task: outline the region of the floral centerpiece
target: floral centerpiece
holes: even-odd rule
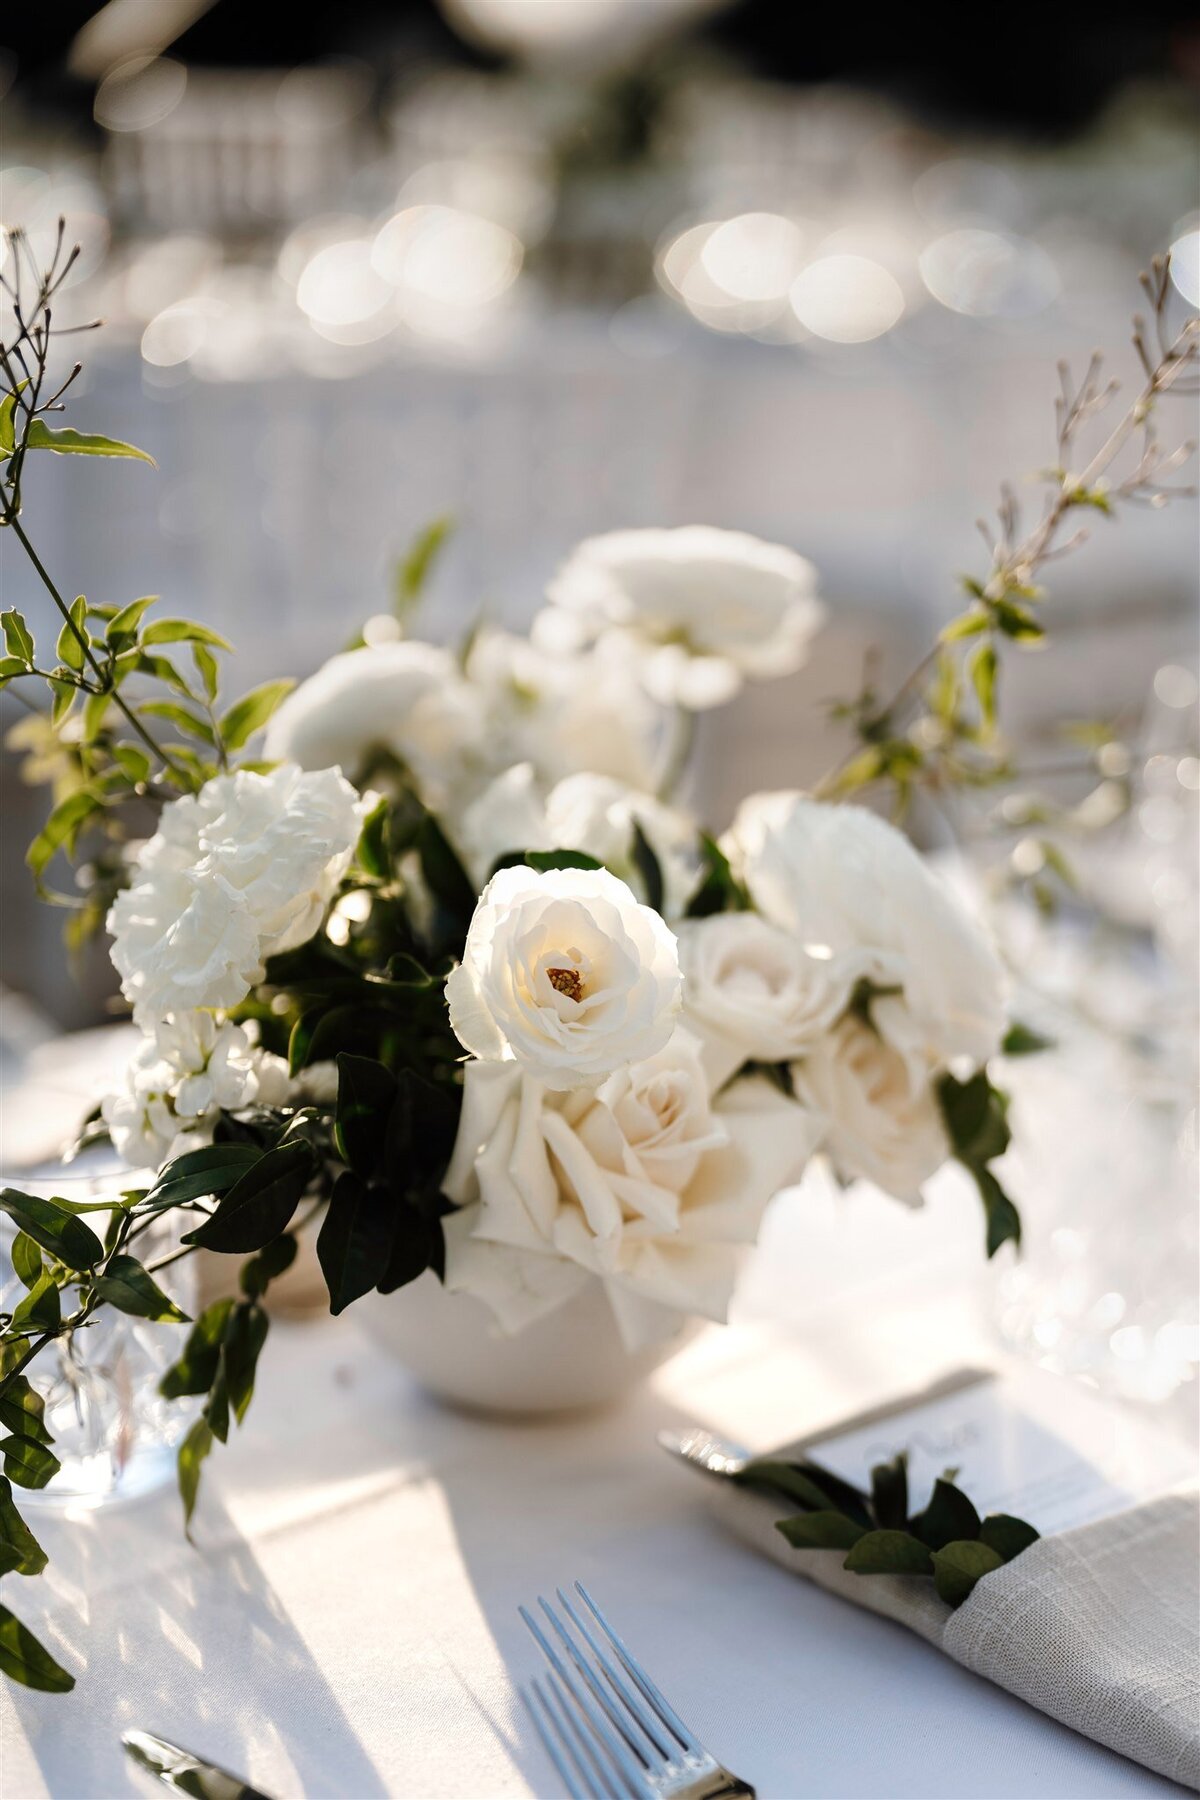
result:
[[[373,1291],[393,1296],[427,1271],[489,1306],[499,1332],[516,1333],[598,1282],[630,1346],[669,1339],[681,1317],[724,1318],[739,1266],[773,1195],[821,1152],[844,1180],[864,1176],[908,1205],[946,1158],[958,1157],[979,1183],[988,1254],[1019,1238],[1019,1216],[991,1166],[1009,1142],[1004,1100],[987,1071],[1007,1032],[1004,974],[982,928],[898,828],[845,796],[874,783],[905,793],[920,780],[986,779],[1007,757],[993,720],[998,647],[1040,635],[1033,576],[1072,508],[1111,506],[1102,463],[1081,478],[1060,472],[1034,541],[1020,541],[1010,512],[967,612],[890,704],[866,692],[847,708],[860,746],[815,794],[752,795],[719,838],[705,832],[679,797],[689,723],[743,685],[798,668],[823,615],[813,568],[796,552],[724,530],[625,531],[583,543],[556,575],[528,638],[481,625],[454,651],[378,627],[299,686],[275,680],[228,704],[220,696],[221,637],[146,600],[66,602],[21,521],[22,474],[31,453],[143,457],[131,446],[50,423],[73,376],[54,376],[52,306],[69,257],[38,271],[18,234],[6,276],[20,329],[0,353],[3,522],[29,556],[62,619],[49,654],[10,608],[0,681],[49,688],[35,731],[57,800],[27,859],[43,891],[60,852],[80,862],[70,931],[105,929],[142,1045],[84,1140],[105,1136],[133,1168],[154,1170],[113,1200],[103,1237],[70,1203],[3,1191],[24,1298],[0,1323],[0,1552],[5,1570],[34,1574],[46,1560],[14,1505],[10,1482],[41,1486],[57,1467],[28,1369],[42,1348],[109,1305],[148,1318],[179,1317],[137,1249],[148,1224],[172,1211],[188,1226],[182,1245],[244,1258],[238,1294],[204,1310],[162,1391],[204,1400],[179,1456],[181,1490],[190,1517],[204,1458],[248,1407],[268,1322],[262,1299],[311,1223],[333,1313]],[[72,1682],[12,1614],[0,1608],[0,1667],[37,1687]],[[1150,357],[1141,418],[1195,354],[1191,329]],[[400,569],[400,613],[414,601],[441,535],[435,528]],[[1148,447],[1129,492],[1156,491],[1160,463]],[[1097,400],[1092,385],[1068,402],[1082,419]],[[1152,277],[1164,317],[1165,270]]]

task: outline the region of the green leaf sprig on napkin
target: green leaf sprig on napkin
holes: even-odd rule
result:
[[[910,1515],[906,1454],[873,1468],[869,1495],[807,1460],[754,1459],[731,1477],[740,1484],[799,1503],[802,1510],[777,1521],[776,1528],[794,1548],[846,1551],[843,1568],[860,1575],[891,1574],[932,1577],[938,1596],[952,1608],[962,1604],[982,1577],[1007,1563],[1038,1539],[1039,1533],[1024,1520],[1002,1513],[981,1518],[974,1504],[954,1482],[955,1469],[937,1479],[924,1510]]]

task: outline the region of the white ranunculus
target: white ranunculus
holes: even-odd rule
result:
[[[626,663],[593,654],[544,651],[525,638],[490,626],[476,633],[466,659],[465,673],[484,723],[480,757],[485,778],[519,763],[530,762],[543,789],[581,770],[607,776],[641,790],[656,786],[664,720]]]
[[[514,1062],[558,1091],[596,1083],[620,1066],[656,1053],[670,1037],[679,1007],[681,983],[675,939],[658,914],[638,902],[627,886],[607,871],[562,870],[539,873],[521,864],[498,872],[483,892],[468,931],[462,964],[448,978],[446,989],[451,1025],[464,1048],[487,1062]]]
[[[842,1178],[864,1177],[898,1199],[919,1205],[922,1185],[946,1160],[950,1151],[929,1072],[914,1072],[913,1064],[885,1036],[855,1015],[847,1015],[805,1058],[791,1066],[795,1094],[814,1115],[823,1115],[827,1124],[822,1146]]]
[[[413,770],[427,799],[435,805],[458,786],[479,754],[485,730],[476,698],[450,653],[439,646],[403,639],[338,654],[292,692],[275,713],[266,730],[266,757],[290,761],[309,771],[337,765],[357,775],[374,749],[391,751]]]
[[[695,1041],[682,1029],[655,1055],[614,1072],[596,1090],[558,1094],[509,1065],[468,1063],[460,1130],[444,1189],[463,1209],[446,1217],[446,1286],[475,1294],[493,1307],[503,1331],[512,1333],[567,1300],[589,1274],[603,1280],[623,1336],[633,1346],[671,1334],[681,1314],[724,1320],[744,1248],[754,1242],[764,1210],[777,1189],[798,1176],[817,1139],[815,1120],[762,1077],[738,1082],[713,1105]]]
[[[684,921],[677,927],[684,982],[684,1023],[701,1039],[705,1064],[713,1087],[722,1085],[747,1059],[769,1063],[792,1060],[804,1054],[830,1030],[847,1006],[864,966],[860,954],[851,950],[828,958],[811,955],[794,935],[752,913],[742,912]]]
[[[669,920],[680,916],[698,880],[700,864],[697,826],[685,813],[608,776],[580,772],[557,783],[542,797],[533,766],[524,762],[498,776],[465,811],[456,831],[456,840],[478,882],[484,882],[502,853],[514,851],[567,849],[586,852],[627,881],[643,900],[647,898],[635,855],[635,828],[639,826],[658,862],[663,880],[663,913]]]
[[[207,1141],[219,1110],[282,1104],[288,1096],[289,1084],[285,1060],[261,1050],[244,1028],[228,1021],[219,1022],[207,1011],[194,1011],[159,1021],[139,1046],[127,1070],[124,1089],[104,1100],[101,1111],[117,1153],[132,1167],[159,1166],[187,1140],[188,1147]]]
[[[906,1055],[942,1066],[959,1057],[980,1065],[997,1050],[1005,1028],[1006,980],[998,958],[982,926],[899,831],[862,807],[820,804],[796,792],[758,794],[744,802],[722,844],[761,913],[818,954],[835,957],[852,951],[866,955],[865,972],[878,987],[899,987],[904,1009],[889,1008],[887,1034]]]
[[[357,842],[363,809],[356,792],[335,768],[307,774],[287,763],[265,775],[244,771],[211,779],[200,791],[167,804],[160,817],[158,832],[138,851],[132,884],[115,899],[106,924],[114,939],[112,958],[137,1019],[145,1025],[201,1007],[231,1008],[260,976],[265,957],[305,942],[317,929]]]
[[[684,528],[623,530],[588,539],[577,547],[546,589],[551,606],[535,621],[534,639],[552,651],[602,641],[629,654],[648,692],[658,701],[697,710],[724,703],[741,687],[744,677],[778,677],[800,667],[825,611],[815,596],[815,570],[798,553],[739,532],[692,525]]]

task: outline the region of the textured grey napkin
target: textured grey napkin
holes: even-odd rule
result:
[[[839,1551],[793,1550],[775,1529],[782,1503],[726,1481],[709,1483],[712,1508],[738,1536],[788,1569],[855,1603],[905,1625],[958,1661],[1074,1729],[1176,1781],[1200,1790],[1200,1495],[1195,1490],[1167,1494],[1096,1522],[1041,1539],[1010,1563],[984,1577],[959,1609],[948,1608],[925,1579],[899,1576],[860,1576],[843,1570]]]

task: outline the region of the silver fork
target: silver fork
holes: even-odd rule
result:
[[[600,1612],[581,1583],[573,1585],[592,1621],[558,1588],[557,1599],[569,1626],[541,1596],[537,1602],[553,1636],[524,1605],[518,1610],[551,1667],[543,1680],[534,1679],[521,1693],[538,1734],[572,1800],[754,1800],[754,1790],[720,1765],[682,1721]]]

